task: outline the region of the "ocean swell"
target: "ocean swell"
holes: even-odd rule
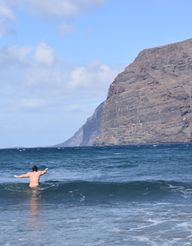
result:
[[[70,202],[78,201],[83,202],[88,201],[101,202],[105,202],[124,200],[136,201],[145,200],[149,201],[150,200],[176,199],[177,197],[190,198],[192,197],[192,184],[188,183],[172,181],[154,180],[149,181],[143,181],[121,182],[99,182],[77,181],[68,182],[52,181],[46,182],[41,185],[38,189],[34,190],[29,189],[27,184],[19,183],[6,183],[0,184],[0,197],[1,201],[4,199],[8,198],[12,199],[17,198],[23,199],[28,197],[35,192],[39,196],[45,200],[58,201],[72,201]]]

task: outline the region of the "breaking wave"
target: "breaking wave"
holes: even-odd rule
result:
[[[8,198],[12,199],[16,198],[18,199],[25,198],[29,196],[35,192],[42,198],[46,200],[57,201],[57,202],[62,201],[96,201],[100,202],[103,201],[105,202],[113,200],[128,200],[132,201],[137,200],[144,200],[169,199],[176,198],[182,196],[186,198],[192,197],[192,183],[188,183],[172,181],[153,180],[151,181],[142,181],[120,182],[99,182],[77,181],[68,182],[52,181],[46,182],[42,184],[39,188],[35,190],[28,188],[27,184],[21,183],[6,183],[0,184],[0,199],[2,200]]]

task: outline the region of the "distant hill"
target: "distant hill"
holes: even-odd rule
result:
[[[56,147],[64,147],[83,146],[92,146],[96,138],[100,133],[101,123],[101,118],[103,106],[103,103],[101,103],[96,109],[93,115],[89,118],[87,120],[85,124],[69,139],[63,143],[56,145]]]
[[[192,38],[185,41],[160,47],[143,50],[138,56],[133,63],[126,67],[124,71],[117,76],[109,88],[108,95],[106,101],[99,106],[94,113],[73,137],[58,146],[80,146],[103,145],[121,145],[134,144],[157,143],[184,143],[191,142],[192,138]]]

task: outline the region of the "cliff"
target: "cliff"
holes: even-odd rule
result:
[[[96,109],[93,115],[89,118],[87,120],[85,124],[69,139],[63,143],[56,145],[56,147],[65,147],[84,146],[92,146],[97,136],[99,135],[101,126],[101,118],[103,106],[103,103],[101,103]]]
[[[143,50],[138,56],[133,63],[126,67],[124,71],[118,75],[110,86],[107,99],[100,107],[103,109],[99,111],[99,120],[93,115],[82,128],[69,140],[71,147],[77,138],[81,139],[80,144],[85,146],[94,144],[99,145],[115,145],[134,144],[157,143],[172,143],[183,142],[181,143],[191,142],[192,138],[192,73],[192,39],[185,41],[156,48]]]

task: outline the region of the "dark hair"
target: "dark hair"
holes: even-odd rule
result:
[[[38,168],[35,164],[32,168],[32,171],[38,171]]]

